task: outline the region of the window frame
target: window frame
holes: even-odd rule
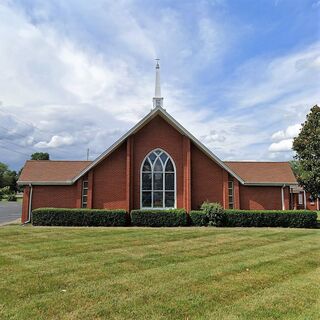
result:
[[[232,180],[228,180],[228,208],[230,209],[234,209],[234,181]],[[229,193],[230,189],[231,191],[231,196]],[[232,199],[232,201],[230,201],[230,196]],[[232,205],[232,208],[229,206]],[[230,186],[231,183],[231,188]]]
[[[303,195],[304,194],[300,193],[298,195],[298,203],[299,207],[301,205],[303,205]]]
[[[88,206],[88,192],[89,186],[88,179],[83,179],[82,184],[81,202],[81,208],[86,209]],[[87,192],[87,194],[84,194],[85,189]],[[86,182],[87,186],[85,188],[85,184]],[[84,198],[86,198],[86,201],[84,201]]]
[[[310,195],[309,199],[310,205],[315,205],[315,201],[316,199],[312,196]]]
[[[177,200],[176,167],[175,162],[168,152],[160,148],[155,148],[147,154],[144,158],[141,163],[140,170],[140,209],[145,210],[153,210],[153,209],[157,210],[176,209],[177,207]],[[166,173],[173,173],[174,177],[174,189],[172,190],[166,191],[165,185],[165,181]],[[151,174],[151,189],[143,190],[142,186],[143,182],[142,178],[144,173],[148,173]],[[154,189],[154,173],[162,173],[162,190]],[[162,199],[163,207],[154,207],[153,200],[154,192],[162,192]],[[151,172],[143,171],[143,166],[145,162],[153,152],[156,154],[156,157],[153,163],[149,160],[151,167]],[[142,196],[143,192],[151,192],[151,207],[143,207]],[[165,196],[166,192],[173,192],[174,196],[174,206],[166,207],[165,204]],[[154,165],[159,158],[162,165],[162,171],[154,170]],[[173,172],[166,171],[166,165],[169,159],[173,166]],[[164,164],[160,156],[164,153],[168,157]],[[157,154],[156,151],[161,151]]]

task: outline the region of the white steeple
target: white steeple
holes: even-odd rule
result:
[[[156,59],[157,63],[156,64],[156,71],[155,88],[155,95],[153,99],[153,108],[159,107],[163,107],[163,97],[161,97],[161,93],[160,78],[160,71],[159,60],[161,59]]]

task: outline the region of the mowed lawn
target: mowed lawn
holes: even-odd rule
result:
[[[320,230],[293,229],[219,228],[64,228],[7,226],[0,229],[0,319],[232,319],[320,319]]]

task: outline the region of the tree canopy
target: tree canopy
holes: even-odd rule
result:
[[[0,162],[0,188],[2,188],[8,186],[10,187],[10,189],[12,192],[17,190],[17,186],[16,184],[18,177],[18,176],[15,170],[11,171],[7,165],[3,163]]]
[[[37,153],[33,153],[31,156],[31,160],[49,160],[49,153],[43,152],[35,152]]]
[[[310,192],[313,197],[317,197],[320,192],[320,107],[316,105],[310,109],[310,111],[305,122],[303,124],[299,134],[293,141],[293,149],[296,153],[295,158],[298,162],[295,164],[297,177],[298,182],[304,187],[306,191]]]

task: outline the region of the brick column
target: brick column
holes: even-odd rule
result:
[[[88,189],[87,204],[87,208],[91,209],[93,206],[93,170],[90,170],[88,174]]]
[[[130,212],[132,208],[133,194],[133,136],[129,136],[127,139],[126,161],[126,209],[128,213]]]
[[[284,192],[284,198],[285,210],[289,210],[290,208],[290,189],[289,187],[285,187]]]
[[[30,197],[30,188],[29,186],[25,186],[24,188],[23,195],[22,212],[21,218],[21,222],[24,223],[28,220],[29,205]]]
[[[234,209],[240,209],[240,192],[239,181],[235,178],[233,178],[234,184]]]
[[[222,169],[223,171],[222,175],[223,185],[223,204],[222,204],[224,209],[228,209],[229,208],[228,193],[228,172],[226,170]]]
[[[183,136],[183,204],[186,211],[189,212],[191,209],[191,155],[190,140],[187,136]]]

